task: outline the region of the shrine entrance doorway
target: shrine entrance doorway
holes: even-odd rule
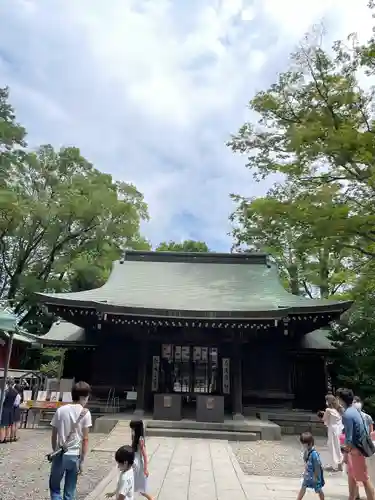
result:
[[[219,355],[217,347],[207,347],[184,345],[163,344],[161,355],[161,379],[166,391],[184,395],[203,394],[216,394],[220,392],[219,367]]]
[[[182,403],[185,418],[189,417],[189,411],[195,412],[196,402],[197,395],[221,394],[221,371],[219,368],[219,352],[217,347],[164,344],[161,347],[161,380],[164,392],[180,394],[182,397]]]

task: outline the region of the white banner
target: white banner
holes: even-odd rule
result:
[[[202,351],[201,347],[195,346],[193,348],[193,361],[201,361],[202,357]]]
[[[172,356],[172,345],[170,344],[163,344],[162,347],[162,357],[169,360]]]
[[[226,394],[224,395],[230,394],[230,359],[228,358],[222,358],[222,374],[223,394]]]
[[[208,358],[208,348],[206,347],[202,347],[201,358],[203,362],[206,362]]]
[[[175,361],[181,361],[181,346],[175,346]]]
[[[182,346],[182,360],[183,362],[187,362],[190,361],[190,347],[188,346]]]
[[[151,387],[152,392],[157,392],[159,388],[159,375],[160,361],[160,357],[158,356],[153,356],[152,369],[152,389]]]

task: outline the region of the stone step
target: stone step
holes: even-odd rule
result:
[[[235,441],[256,441],[260,439],[260,434],[253,432],[243,432],[211,430],[203,430],[183,428],[151,428],[147,427],[147,437],[163,437],[188,438],[218,440]]]
[[[292,422],[278,421],[274,423],[277,423],[280,427],[283,435],[299,435],[304,432],[311,432],[315,436],[327,437],[327,431],[326,427],[318,423],[298,422]]]
[[[168,429],[208,431],[233,432],[239,433],[244,432],[253,432],[257,433],[260,432],[260,425],[256,421],[253,423],[249,423],[245,421],[237,421],[227,420],[224,422],[202,422],[191,420],[183,420],[185,419],[177,421],[157,420],[148,420],[146,424],[147,432],[151,429]]]

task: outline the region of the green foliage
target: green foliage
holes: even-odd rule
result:
[[[375,412],[375,343],[374,339],[375,325],[374,311],[375,303],[375,262],[370,262],[363,268],[361,276],[352,292],[352,296],[355,300],[355,304],[349,313],[345,314],[340,324],[336,325],[331,335],[331,339],[337,348],[337,355],[332,366],[337,374],[338,384],[353,387],[354,392],[362,397],[365,401],[366,407]]]
[[[26,132],[24,128],[16,122],[16,118],[12,106],[8,103],[9,94],[9,90],[6,86],[5,88],[0,88],[0,210],[2,196],[6,194],[2,192],[3,179],[6,175],[8,169],[21,158],[23,149],[26,145],[25,140]]]
[[[122,250],[126,248],[149,248],[148,242],[140,236],[140,223],[148,218],[147,207],[141,193],[131,184],[116,181],[109,175],[101,172],[82,156],[80,150],[74,147],[62,148],[57,151],[50,145],[41,146],[35,151],[22,150],[22,155],[18,154],[20,148],[26,145],[22,142],[26,131],[16,123],[13,110],[8,103],[8,91],[4,88],[0,93],[0,155],[5,153],[6,159],[1,164],[0,205],[0,240],[1,248],[0,271],[0,299],[8,301],[24,323],[38,322],[35,313],[35,292],[81,290],[101,285],[108,274],[112,261],[120,256]]]
[[[41,358],[44,363],[48,362],[52,360],[61,360],[61,357],[63,357],[65,353],[65,350],[61,348],[48,347],[43,349],[41,354],[42,358]]]
[[[237,209],[231,217],[234,227],[235,248],[245,245],[249,250],[260,250],[271,254],[276,260],[287,288],[295,295],[304,294],[310,297],[320,296],[324,298],[343,292],[355,281],[357,266],[354,251],[340,245],[335,237],[331,238],[327,229],[335,218],[339,217],[346,207],[336,202],[335,191],[329,184],[319,191],[309,193],[306,189],[300,189],[290,182],[277,185],[263,198],[248,199],[237,195],[232,197],[237,203]]]
[[[61,372],[65,355],[65,350],[60,348],[44,348],[41,352],[41,364],[39,370],[50,377],[55,378],[60,378],[62,374]]]
[[[43,373],[47,373],[50,367],[59,366],[59,371],[62,367],[65,354],[65,349],[57,348],[37,348],[33,347],[26,350],[23,356],[20,361],[20,368],[27,370],[34,371],[42,371]],[[55,376],[53,375],[49,375],[50,377]],[[48,369],[44,367],[48,366]],[[44,368],[41,369],[42,365]]]
[[[205,242],[199,241],[190,240],[186,240],[180,243],[172,241],[166,242],[161,242],[156,249],[156,251],[162,251],[185,252],[209,252],[208,246]]]
[[[259,117],[256,123],[246,122],[227,144],[231,149],[247,157],[247,166],[256,181],[267,178],[278,180],[264,197],[249,199],[239,194],[231,195],[237,206],[232,216],[234,247],[270,252],[280,265],[284,282],[292,293],[323,297],[339,296],[356,300],[354,306],[334,328],[332,339],[337,347],[337,357],[333,365],[338,383],[349,386],[366,399],[368,405],[375,411],[375,329],[373,314],[375,299],[375,106],[373,79],[375,72],[375,36],[362,46],[353,34],[346,41],[337,41],[329,53],[322,48],[322,33],[318,30],[307,36],[297,51],[292,55],[290,65],[267,90],[258,92],[249,104],[249,109]]]
[[[58,360],[52,360],[45,364],[41,364],[40,371],[44,374],[51,378],[59,378],[60,376],[61,366]]]
[[[343,43],[335,43],[332,56],[323,50],[315,38],[310,36],[293,56],[290,69],[280,75],[277,82],[266,91],[259,92],[250,102],[249,108],[260,116],[257,125],[246,122],[228,144],[233,150],[248,155],[247,165],[256,179],[264,178],[272,174],[281,174],[286,181],[297,193],[298,203],[293,202],[289,210],[298,210],[301,197],[305,199],[301,216],[306,222],[310,233],[321,238],[327,237],[340,248],[358,249],[363,255],[375,256],[374,234],[375,168],[373,160],[375,152],[374,103],[374,89],[365,90],[366,83],[361,87],[359,81],[360,74],[371,67],[371,60],[360,56],[364,51],[352,37],[353,49],[347,49]],[[332,201],[318,218],[316,208],[311,202],[318,199],[325,200],[330,193]]]

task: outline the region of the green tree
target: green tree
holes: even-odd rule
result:
[[[80,253],[77,258],[72,261],[69,266],[68,277],[70,290],[76,292],[100,287],[106,282],[110,274],[112,267],[114,261],[120,259],[124,249],[116,245],[107,243],[99,247]],[[151,246],[145,238],[139,236],[133,238],[131,242],[127,242],[128,244],[127,248],[135,250],[150,250]]]
[[[34,292],[48,290],[71,290],[71,280],[83,273],[84,263],[89,267],[94,257],[100,255],[104,261],[120,253],[122,249],[139,245],[142,239],[140,235],[140,222],[148,218],[147,207],[142,196],[133,185],[114,181],[111,176],[100,172],[82,156],[77,148],[63,148],[57,152],[49,145],[40,147],[35,153],[29,153],[20,164],[14,164],[6,171],[5,185],[7,192],[17,201],[4,206],[7,224],[2,237],[2,263],[0,279],[0,298],[9,300],[17,313],[23,315],[23,321],[29,320],[36,310],[32,307]]]
[[[0,189],[9,167],[20,159],[23,149],[26,145],[25,140],[26,132],[24,128],[16,122],[15,112],[9,102],[9,91],[8,87],[2,88],[0,86]],[[5,194],[0,191],[0,197]]]
[[[330,337],[337,348],[337,353],[333,360],[332,371],[336,380],[336,385],[351,387],[357,395],[361,396],[365,401],[366,407],[375,412],[375,406],[375,321],[373,312],[375,305],[375,263],[371,261],[364,266],[361,276],[356,286],[351,293],[351,298],[355,299],[354,306],[345,314],[340,323],[335,325]]]
[[[156,251],[163,251],[184,252],[208,252],[210,251],[206,243],[201,241],[190,240],[186,240],[180,243],[172,241],[166,242],[161,242],[156,249]]]
[[[26,131],[22,126],[17,123],[13,108],[9,103],[9,88],[0,88],[0,251],[2,252],[3,238],[8,231],[16,226],[21,220],[21,214],[17,206],[17,199],[15,193],[9,191],[6,187],[5,180],[10,169],[21,161],[24,153]],[[4,272],[2,263],[0,258],[0,275]],[[9,207],[13,208],[9,214]]]
[[[322,49],[316,35],[308,37],[297,52],[293,54],[291,68],[279,76],[278,81],[267,90],[258,93],[250,102],[249,107],[260,116],[257,124],[245,123],[228,144],[233,151],[248,155],[247,166],[258,180],[273,174],[279,174],[307,197],[307,213],[309,204],[309,197],[322,192],[329,186],[335,197],[334,216],[328,225],[316,219],[316,231],[320,231],[320,237],[328,237],[331,241],[336,240],[338,247],[355,249],[372,258],[375,254],[375,168],[373,159],[375,155],[374,100],[374,89],[365,82],[360,87],[360,80],[365,69],[369,75],[373,68],[373,52],[371,42],[362,48],[351,38],[352,48],[346,48],[344,43],[337,42],[334,46],[332,56]]]
[[[342,207],[337,203],[335,190],[329,185],[318,191],[309,193],[291,184],[286,183],[274,186],[265,197],[249,199],[238,195],[232,195],[238,207],[231,217],[233,226],[234,248],[244,247],[250,250],[263,251],[270,254],[275,258],[285,285],[293,294],[326,298],[341,292],[355,281],[358,262],[353,257],[353,251],[339,246],[336,238],[327,237],[325,226],[341,215],[342,210],[346,211],[346,207]]]
[[[52,360],[45,364],[41,364],[40,371],[46,375],[51,378],[59,378],[61,375],[61,365],[59,361],[57,360]]]
[[[374,89],[371,85],[375,69],[375,38],[360,46],[353,34],[346,42],[335,42],[332,53],[325,52],[320,43],[320,32],[307,37],[296,53],[292,55],[290,66],[269,89],[258,93],[250,102],[249,107],[259,118],[257,123],[245,123],[227,144],[235,151],[248,156],[247,166],[257,181],[276,174],[281,181],[262,199],[247,199],[239,195],[233,197],[237,202],[237,209],[233,215],[235,244],[269,249],[284,266],[285,279],[294,293],[300,293],[304,284],[318,288],[320,297],[336,293],[355,299],[355,305],[335,327],[332,338],[338,348],[335,365],[338,382],[352,387],[375,407],[375,346],[373,312],[375,304],[375,281],[372,270],[375,266],[375,163]],[[291,282],[290,263],[294,272],[295,283]]]

